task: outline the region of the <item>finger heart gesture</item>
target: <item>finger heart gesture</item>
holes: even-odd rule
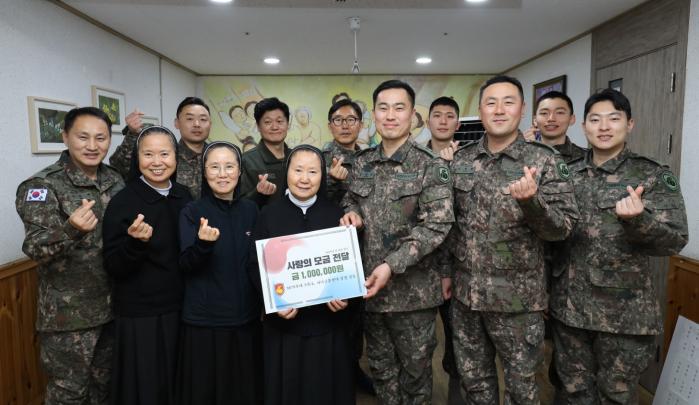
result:
[[[200,220],[200,225],[198,233],[198,237],[200,240],[213,242],[219,238],[220,232],[218,228],[208,226],[208,219],[202,217]]]
[[[640,215],[644,209],[644,205],[641,196],[644,191],[644,187],[639,185],[635,190],[630,186],[627,187],[628,196],[620,200],[616,204],[616,212],[617,216],[623,219],[629,219]]]
[[[143,242],[148,242],[152,236],[153,228],[149,224],[144,221],[144,215],[138,214],[137,218],[134,221],[129,227],[127,231],[128,235]]]
[[[531,168],[525,166],[523,168],[524,176],[518,180],[509,185],[510,194],[517,200],[521,201],[528,200],[535,196],[538,190],[538,187],[534,176],[537,170],[535,167]]]

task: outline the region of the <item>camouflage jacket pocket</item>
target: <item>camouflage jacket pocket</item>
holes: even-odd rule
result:
[[[373,192],[374,188],[374,183],[373,179],[371,180],[364,180],[356,179],[350,184],[349,191],[359,196],[360,197],[365,198],[369,196]]]
[[[543,253],[539,244],[530,242],[524,238],[516,238],[513,240],[502,240],[490,242],[492,255],[493,266],[498,269],[508,269],[527,270],[536,268],[543,259]],[[537,239],[532,235],[527,235],[528,238]]]
[[[454,179],[454,184],[453,182],[454,187],[457,191],[466,192],[470,192],[473,188],[475,183],[474,174],[456,173],[453,175]]]
[[[591,284],[598,287],[622,289],[638,289],[643,288],[646,284],[647,278],[645,274],[637,269],[630,268],[620,269],[616,269],[611,266],[605,266],[603,267],[592,267],[590,271],[590,280]]]
[[[597,206],[599,210],[599,215],[597,219],[599,227],[599,233],[601,237],[608,236],[613,236],[622,234],[624,231],[623,227],[616,213],[616,203],[622,198],[615,193],[604,196],[597,200]]]
[[[412,181],[410,182],[404,182],[394,185],[396,186],[393,193],[392,192],[390,198],[395,201],[404,198],[408,197],[415,196],[421,192],[422,188],[421,183],[417,181]]]

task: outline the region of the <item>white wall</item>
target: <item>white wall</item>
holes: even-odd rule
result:
[[[680,179],[687,211],[690,235],[690,241],[681,254],[699,260],[699,179],[697,175],[699,171],[699,136],[697,132],[699,125],[699,0],[692,0],[691,4],[686,72],[685,102],[683,124],[681,171]]]
[[[565,46],[520,67],[505,73],[519,79],[523,85],[527,107],[525,118],[519,127],[524,132],[532,123],[531,111],[533,102],[533,85],[546,80],[563,75],[567,75],[567,95],[571,98],[578,121],[569,129],[568,134],[574,143],[583,146],[587,145],[585,138],[580,125],[584,104],[590,93],[592,40],[591,35],[587,35]]]
[[[44,0],[2,0],[0,11],[0,49],[2,56],[0,75],[0,138],[3,149],[0,167],[0,265],[23,257],[21,250],[23,227],[14,207],[16,187],[22,180],[55,161],[59,155],[32,155],[29,137],[27,96],[37,96],[73,102],[81,106],[91,105],[91,84],[125,92],[127,112],[137,107],[149,115],[160,117],[160,83],[158,58],[98,28]],[[196,77],[163,61],[163,106],[166,125],[171,126],[175,108],[183,97],[196,94]],[[114,136],[112,150],[121,140],[122,136]]]

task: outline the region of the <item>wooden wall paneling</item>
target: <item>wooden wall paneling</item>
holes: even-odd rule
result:
[[[667,309],[664,327],[664,333],[665,349],[663,353],[663,359],[667,355],[667,351],[679,316],[681,315],[690,320],[695,322],[699,322],[699,261],[681,256],[674,256],[670,258],[670,267],[668,275],[667,302]]]
[[[623,79],[622,91],[629,97],[636,125],[629,139],[629,144],[633,150],[669,165],[676,174],[680,175],[682,120],[684,101],[684,80],[685,74],[690,0],[650,0],[592,31],[591,92],[608,87],[609,80]],[[650,258],[650,264],[656,275],[654,285],[660,296],[662,314],[667,313],[667,275],[669,263],[668,258]],[[663,354],[666,349],[664,336],[656,338],[657,354],[642,377],[641,385],[654,392],[663,364]],[[675,85],[672,90],[673,72]]]
[[[681,32],[680,24],[682,5],[680,0],[651,0],[612,20],[592,31],[592,57],[594,68],[598,69],[628,59],[677,42]]]
[[[43,401],[43,397],[46,381],[39,364],[39,347],[36,337],[35,329],[37,280],[36,265],[28,259],[0,267],[0,405],[10,405],[39,404]]]

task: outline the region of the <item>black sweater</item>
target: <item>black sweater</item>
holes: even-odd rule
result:
[[[209,194],[190,204],[182,211],[180,219],[180,237],[181,247],[180,264],[185,274],[185,296],[182,313],[183,321],[190,324],[207,327],[227,327],[238,326],[260,318],[261,311],[260,296],[248,272],[251,268],[248,264],[249,254],[253,243],[252,232],[257,216],[257,208],[254,202],[240,198],[232,202],[224,201]],[[216,242],[201,241],[198,237],[201,217],[208,219],[208,225],[219,229],[220,235]]]
[[[287,195],[262,208],[254,234],[256,240],[313,231],[339,226],[339,221],[343,214],[342,208],[319,195],[317,201],[303,214],[302,210],[291,202]],[[299,309],[296,317],[290,320],[286,320],[274,313],[265,316],[265,321],[268,325],[290,333],[305,336],[324,334],[336,325],[348,322],[350,308],[334,313],[327,308],[326,304],[320,304]]]
[[[138,178],[127,183],[126,187],[112,198],[105,212],[103,228],[104,252],[104,267],[113,279],[113,289],[114,311],[117,315],[130,317],[151,316],[180,310],[182,301],[183,284],[178,265],[179,249],[177,234],[179,212],[192,199],[186,187],[175,182],[166,198]],[[127,230],[139,214],[144,214],[144,221],[153,227],[153,235],[147,243],[128,236]]]

